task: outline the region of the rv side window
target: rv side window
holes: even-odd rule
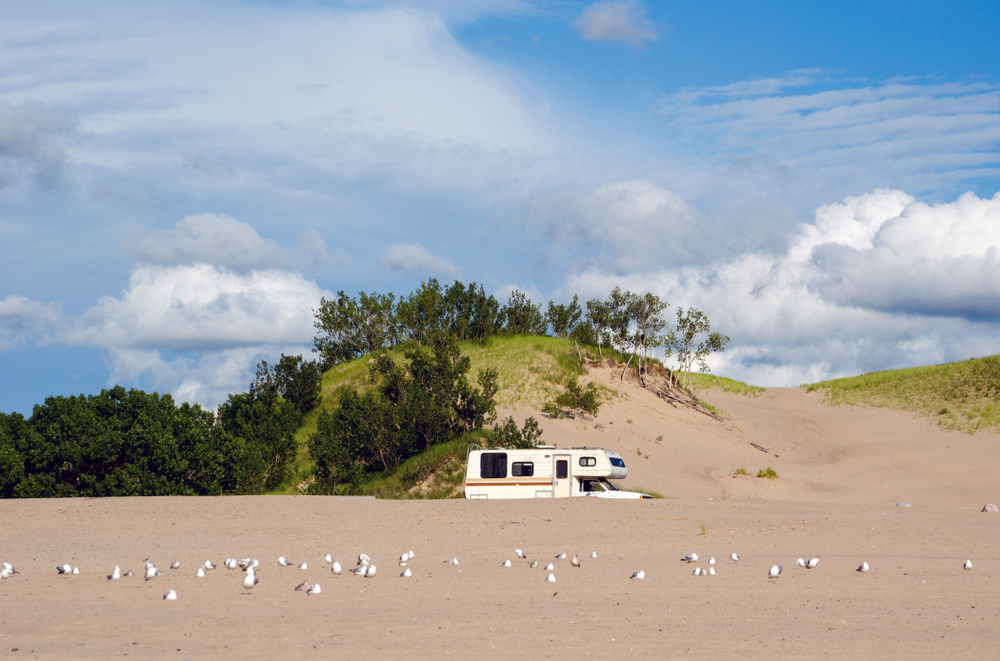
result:
[[[619,458],[611,457],[610,460],[611,465],[615,467],[625,468],[625,464],[623,459]]]
[[[514,462],[511,467],[512,471],[511,472],[512,476],[519,477],[529,477],[533,476],[533,462]]]
[[[596,457],[580,457],[579,461],[579,465],[583,467],[591,467],[596,466]]]
[[[507,475],[507,453],[484,453],[481,455],[480,478],[505,478]]]

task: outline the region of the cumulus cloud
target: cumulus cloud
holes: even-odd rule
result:
[[[714,365],[728,375],[764,385],[792,385],[845,374],[965,358],[1000,352],[1000,336],[995,321],[1000,298],[994,266],[1000,241],[995,215],[1000,199],[982,200],[969,194],[950,204],[929,206],[898,190],[878,190],[817,209],[813,223],[804,224],[781,255],[752,252],[709,265],[618,276],[594,268],[568,278],[564,288],[585,296],[603,296],[615,285],[659,294],[676,306],[694,306],[707,312],[715,328],[732,336],[732,348],[717,359]]]
[[[175,351],[215,349],[268,344],[309,344],[313,337],[313,309],[318,306],[322,297],[331,295],[297,273],[279,270],[258,270],[242,273],[207,264],[168,266],[139,265],[131,273],[128,289],[118,298],[104,296],[79,319],[75,327],[63,336],[68,343],[111,348],[168,348]]]
[[[65,160],[65,153],[57,137],[67,129],[67,123],[56,114],[39,103],[25,102],[18,106],[0,101],[0,188],[13,185],[26,176],[33,179],[46,188],[56,185]]]
[[[575,21],[575,26],[584,39],[592,41],[616,41],[626,43],[634,48],[642,46],[645,41],[657,42],[658,35],[653,24],[646,16],[645,11],[636,2],[596,2],[586,8]]]
[[[384,268],[394,271],[399,271],[414,275],[457,277],[461,274],[461,270],[446,260],[432,254],[420,244],[392,244],[382,254],[382,264]]]
[[[172,230],[163,232],[140,229],[133,232],[126,239],[127,246],[138,256],[146,262],[157,264],[203,263],[238,269],[260,269],[287,265],[292,259],[291,253],[275,241],[261,237],[253,227],[230,216],[223,214],[202,213],[188,216],[177,222]],[[325,255],[326,246],[323,241],[322,250]]]
[[[30,337],[38,337],[41,342],[46,343],[50,334],[58,330],[62,323],[62,316],[58,305],[52,303],[46,304],[18,295],[10,295],[0,301],[0,351],[13,350],[24,346]]]

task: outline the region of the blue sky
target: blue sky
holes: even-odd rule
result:
[[[0,18],[0,373],[0,410],[27,412],[48,395],[90,393],[117,382],[212,406],[247,386],[257,361],[311,349],[311,307],[339,289],[407,293],[428,277],[480,282],[501,298],[516,287],[539,301],[603,296],[615,285],[657,293],[675,305],[701,307],[733,341],[715,371],[763,385],[793,385],[825,377],[1000,353],[1000,156],[1000,78],[997,71],[1000,9],[990,2],[773,3],[448,1],[356,2],[181,2],[153,8],[121,2],[41,2],[6,8]]]

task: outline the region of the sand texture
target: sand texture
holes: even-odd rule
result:
[[[21,573],[0,581],[0,658],[273,659],[489,658],[872,659],[997,658],[1000,605],[1000,515],[979,512],[984,503],[999,501],[996,435],[943,432],[908,413],[824,406],[815,394],[778,388],[757,399],[708,393],[701,396],[729,415],[722,421],[670,404],[630,384],[617,384],[621,397],[605,406],[596,420],[544,420],[545,440],[562,445],[602,446],[622,451],[631,473],[621,486],[651,488],[668,496],[662,500],[378,501],[369,498],[267,497],[14,500],[1,502],[0,560],[12,563]],[[349,570],[360,552],[368,553],[379,571],[374,578],[332,575],[322,557],[329,552]],[[250,592],[242,588],[243,571],[222,568],[225,557],[257,557],[259,584]],[[736,467],[754,473],[768,465],[779,473],[778,481],[731,475]],[[148,583],[140,578],[147,556],[164,572]],[[398,556],[411,549],[411,578],[399,578]],[[111,582],[105,578],[116,564],[138,576]],[[323,586],[319,596],[293,591],[304,580]],[[820,557],[816,570],[795,568],[795,559]],[[56,564],[80,567],[79,576],[57,576]],[[695,566],[708,570],[713,555],[718,576],[693,576]],[[220,567],[197,579],[196,568],[209,559]],[[580,554],[581,569],[553,556]],[[308,570],[278,566],[279,554]],[[772,564],[784,566],[780,578],[767,578]],[[692,551],[701,557],[696,564],[679,560]],[[614,386],[610,370],[593,376]],[[544,582],[549,561],[558,582]],[[854,571],[864,560],[872,567],[866,574]],[[627,578],[638,569],[646,573],[642,581]],[[178,601],[161,599],[172,588]]]

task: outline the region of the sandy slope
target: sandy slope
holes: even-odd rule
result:
[[[996,436],[943,433],[904,413],[824,408],[815,396],[795,390],[774,390],[758,400],[709,394],[704,397],[731,415],[725,423],[670,405],[628,384],[621,399],[601,410],[601,431],[592,422],[544,420],[545,438],[563,445],[602,445],[623,451],[631,471],[624,485],[645,486],[676,498],[626,502],[581,499],[548,501],[389,501],[316,497],[86,499],[0,502],[0,560],[14,563],[21,575],[0,582],[0,657],[185,659],[356,658],[722,658],[995,658],[1000,607],[1000,516],[977,511],[985,501],[997,502]],[[230,556],[260,558],[259,585],[249,595],[241,587],[242,572],[217,569],[203,580],[193,577],[198,564]],[[380,569],[377,578],[332,577],[321,558],[327,551],[348,565],[363,550]],[[157,580],[104,580],[115,564],[138,571],[148,555],[165,571]],[[718,576],[696,577],[679,556],[692,551],[718,560]],[[514,547],[555,566],[555,584],[514,556]],[[777,482],[730,476],[733,467],[756,469],[769,465],[782,476]],[[397,557],[412,548],[412,579],[398,578]],[[311,597],[292,589],[303,580],[322,583],[323,594]],[[796,557],[821,557],[817,570],[794,569]],[[581,570],[553,557],[557,552],[581,553]],[[81,568],[80,576],[57,576],[53,566],[64,562]],[[278,567],[277,555],[309,564],[308,571]],[[772,563],[785,566],[780,579],[767,580]],[[170,587],[178,591],[176,603],[160,599]],[[853,571],[864,559],[873,567],[866,575]],[[639,568],[648,576],[641,582],[626,578]],[[750,440],[771,449],[766,455],[750,447]],[[463,563],[456,567],[442,562],[456,554]],[[960,567],[967,557],[976,565],[970,572]],[[903,498],[915,507],[894,507]],[[181,569],[166,569],[175,558]]]

